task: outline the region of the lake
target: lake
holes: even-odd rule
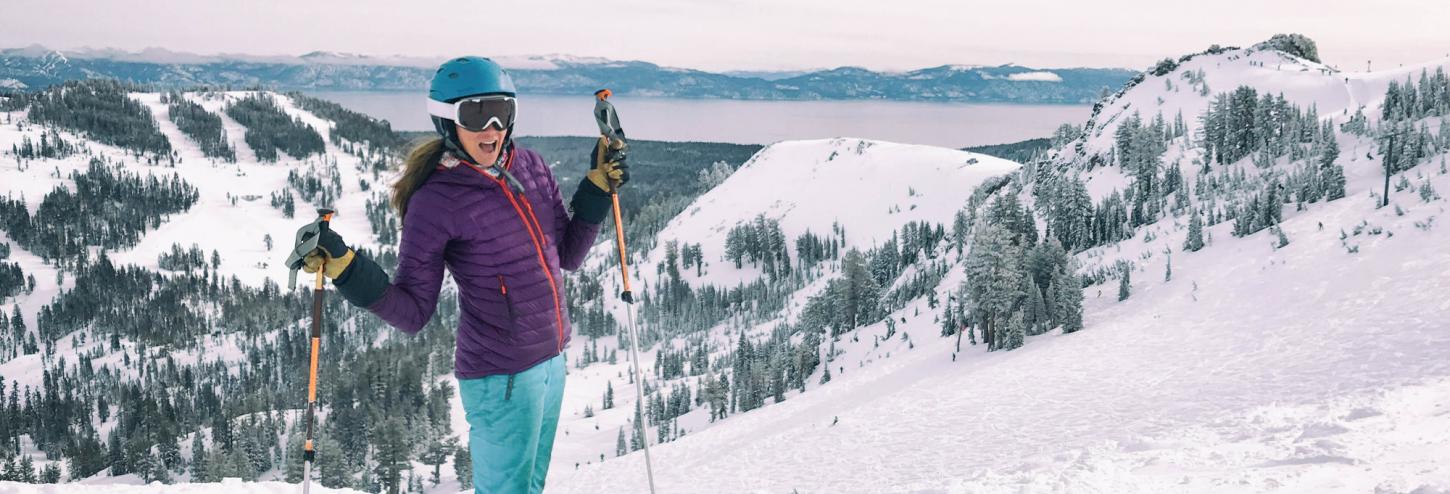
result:
[[[630,138],[673,141],[700,141],[763,144],[786,140],[838,137],[855,137],[956,148],[1009,142],[1048,136],[1062,123],[1082,124],[1090,115],[1091,105],[1028,105],[877,101],[781,101],[711,100],[617,96],[610,98],[620,113],[621,123]],[[591,116],[593,96],[522,95],[519,99],[519,118],[515,128],[520,135],[548,136],[559,135],[597,136],[597,128]],[[316,91],[304,93],[336,102],[348,108],[390,121],[396,130],[432,130],[424,108],[424,92]]]

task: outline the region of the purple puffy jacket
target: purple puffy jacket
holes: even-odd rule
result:
[[[420,330],[435,312],[445,266],[459,287],[460,320],[456,348],[456,375],[461,379],[520,372],[561,353],[571,336],[561,269],[577,270],[595,240],[601,225],[577,216],[571,219],[551,171],[537,153],[515,146],[506,168],[525,188],[524,194],[515,193],[506,183],[465,162],[451,168],[439,165],[426,182],[411,196],[403,223],[397,271],[380,296],[365,308],[410,335]],[[345,275],[336,280],[347,295]]]

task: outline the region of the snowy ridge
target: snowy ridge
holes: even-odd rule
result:
[[[630,270],[633,288],[643,291],[662,279],[654,267],[665,258],[665,242],[700,244],[706,267],[701,277],[692,269],[681,270],[682,280],[696,287],[708,284],[727,289],[765,277],[760,267],[747,264],[737,270],[725,256],[725,239],[730,227],[753,221],[759,215],[778,221],[788,243],[805,232],[830,235],[834,223],[845,229],[845,249],[867,250],[888,240],[901,224],[911,221],[950,223],[955,212],[966,206],[970,192],[987,179],[1017,171],[1019,164],[989,156],[951,149],[848,138],[780,142],[764,148],[721,183],[697,199],[658,233],[654,248],[634,260]],[[601,453],[607,452],[605,463],[632,462],[638,453],[612,458],[617,430],[628,425],[636,399],[624,376],[630,370],[624,358],[615,364],[596,362],[583,369],[571,369],[553,462],[563,467],[599,463]],[[786,312],[744,330],[752,339],[760,339],[779,322],[791,320],[810,297],[836,276],[834,267],[827,267],[821,277],[790,294]],[[621,290],[618,272],[609,256],[615,251],[612,236],[602,235],[581,272],[600,272],[606,294]],[[718,422],[709,420],[707,407],[698,406],[678,419],[678,426],[692,434],[744,418],[749,413]],[[870,360],[875,350],[905,349],[908,343],[891,341],[874,350],[869,342],[841,341],[838,348],[846,359]],[[725,321],[703,336],[719,348],[729,349],[738,336]],[[686,338],[676,338],[640,351],[645,370],[651,369],[662,348],[677,350]],[[628,307],[615,297],[604,297],[605,308],[622,324]],[[578,362],[588,341],[577,336],[569,351],[570,362]],[[613,385],[615,407],[601,410],[599,400],[608,385]],[[599,338],[600,347],[618,347],[618,337]],[[655,385],[686,383],[694,387],[696,379],[688,378]],[[831,387],[813,388],[803,394],[830,393]],[[587,406],[595,408],[593,418],[580,413]],[[790,244],[791,257],[795,258],[794,244]],[[819,369],[811,382],[820,378]]]
[[[999,158],[951,149],[848,138],[782,142],[766,147],[721,184],[700,197],[657,235],[657,246],[643,259],[656,262],[664,257],[664,244],[669,241],[701,244],[704,259],[712,263],[703,278],[684,272],[686,281],[696,285],[706,283],[727,287],[752,281],[763,274],[759,268],[746,266],[738,270],[722,261],[728,229],[761,215],[777,221],[789,241],[809,231],[820,235],[829,234],[834,223],[846,230],[846,246],[865,250],[888,240],[901,224],[914,221],[950,222],[954,213],[966,205],[967,196],[981,181],[1015,171],[1021,165]],[[640,280],[650,284],[654,272],[639,269]]]
[[[171,216],[157,228],[147,231],[136,245],[107,253],[114,262],[158,270],[158,255],[179,243],[184,249],[194,244],[207,254],[218,251],[221,261],[217,273],[257,287],[269,281],[282,286],[288,278],[283,264],[293,231],[311,218],[314,205],[298,200],[296,216],[289,219],[267,201],[270,193],[281,191],[296,194],[287,183],[287,172],[322,162],[318,156],[300,160],[283,156],[276,162],[259,162],[244,140],[245,129],[222,110],[229,102],[255,93],[243,91],[202,94],[189,93],[186,97],[219,116],[238,155],[237,163],[225,163],[204,156],[200,148],[171,121],[158,93],[134,93],[129,96],[148,108],[179,157],[177,167],[137,164],[128,151],[85,139],[79,135],[61,129],[62,137],[119,162],[118,170],[166,178],[175,174],[198,188],[200,200],[187,211]],[[285,94],[267,93],[289,114],[299,118],[324,137],[326,159],[337,160],[332,172],[343,174],[341,199],[331,207],[339,211],[332,227],[355,245],[376,248],[375,236],[363,210],[366,194],[359,189],[359,180],[372,181],[371,176],[358,172],[362,160],[341,150],[328,139],[331,123],[298,108]],[[32,214],[39,206],[45,194],[56,187],[75,188],[68,176],[72,171],[85,172],[89,158],[82,153],[65,158],[30,161],[24,171],[11,162],[0,167],[1,194],[23,195]],[[28,328],[35,328],[37,313],[62,289],[74,286],[73,276],[65,276],[64,285],[56,286],[56,268],[13,242],[0,231],[0,241],[10,242],[12,262],[18,262],[25,273],[34,275],[38,284],[33,294],[21,294],[13,301],[21,307]],[[0,375],[24,385],[40,385],[40,355],[27,355],[0,364]],[[20,131],[19,111],[9,114],[14,123],[0,125],[0,147],[8,149],[26,137],[36,141],[45,129],[33,124]],[[240,354],[229,337],[219,338],[210,358],[240,358]],[[81,353],[64,338],[57,349],[61,355]],[[183,362],[202,358],[200,351],[176,353]],[[263,240],[268,234],[274,243],[270,251]],[[389,183],[393,177],[384,174],[377,183]]]
[[[1186,220],[1171,215],[1137,228],[1129,239],[1086,250],[1077,256],[1085,272],[1130,262],[1134,281],[1131,298],[1120,302],[1111,283],[1086,287],[1085,331],[1068,335],[1050,332],[1009,353],[966,347],[956,355],[921,299],[890,315],[916,347],[893,339],[872,347],[887,330],[881,322],[861,327],[838,343],[831,382],[654,447],[655,476],[665,492],[1446,492],[1450,467],[1437,459],[1450,456],[1450,360],[1449,305],[1441,295],[1450,285],[1450,234],[1443,225],[1448,203],[1440,196],[1421,200],[1415,187],[1450,190],[1450,176],[1441,170],[1442,153],[1403,173],[1412,188],[1392,193],[1393,208],[1375,208],[1383,171],[1374,139],[1338,130],[1358,109],[1375,121],[1387,84],[1450,65],[1450,59],[1372,73],[1344,73],[1273,49],[1250,49],[1195,56],[1161,77],[1147,74],[1142,82],[1103,103],[1082,137],[1055,151],[1057,169],[1084,179],[1094,201],[1131,184],[1118,166],[1088,166],[1093,156],[1111,157],[1116,127],[1136,111],[1145,120],[1182,113],[1193,136],[1212,96],[1245,85],[1310,109],[1333,124],[1346,180],[1344,199],[1284,208],[1282,247],[1267,231],[1235,238],[1231,221],[1205,227],[1210,246],[1199,252],[1184,252]],[[738,221],[750,211],[795,215],[797,203],[755,205],[750,197],[765,184],[749,183],[721,199],[703,195],[695,206],[718,200],[715,211],[688,209],[660,235],[705,244],[707,261],[726,231],[713,218],[740,203]],[[633,454],[563,473],[562,492],[586,492],[605,484],[629,493],[645,490],[641,455]],[[1199,151],[1190,138],[1170,142],[1162,163],[1181,162],[1192,190]],[[893,216],[856,218],[847,235],[869,244],[871,224],[899,225]],[[722,270],[717,260],[707,282],[754,280],[759,272]],[[956,264],[938,286],[937,293],[952,290],[964,277]],[[1248,161],[1215,167],[1215,174],[1254,168]],[[1281,158],[1266,169],[1278,172],[1296,164]],[[1022,197],[1031,205],[1031,176],[1016,175],[1029,186]],[[1444,119],[1426,120],[1432,135]],[[640,269],[639,279],[649,280],[653,270]],[[660,259],[657,247],[642,264]],[[751,176],[747,165],[735,177]]]
[[[244,140],[245,129],[222,111],[228,102],[253,94],[249,91],[184,95],[221,118],[239,160],[232,164],[205,157],[200,148],[171,121],[159,93],[134,93],[128,96],[148,109],[175,151],[176,167],[140,163],[129,151],[92,141],[71,131],[59,130],[61,137],[102,159],[112,161],[111,170],[161,177],[179,176],[198,189],[199,199],[190,209],[161,221],[158,228],[148,230],[134,246],[107,252],[113,262],[158,270],[158,255],[177,243],[185,248],[195,243],[205,252],[218,251],[221,261],[216,273],[255,287],[267,282],[285,284],[286,271],[282,264],[292,231],[310,218],[311,206],[299,199],[296,218],[288,218],[268,203],[268,195],[278,191],[292,193],[286,174],[324,159],[316,156],[301,160],[283,156],[276,162],[259,162]],[[334,227],[357,245],[374,245],[374,236],[363,210],[364,193],[359,190],[359,180],[372,180],[358,172],[361,159],[342,151],[327,138],[331,123],[301,110],[282,94],[267,93],[288,113],[301,119],[324,137],[326,159],[336,162],[334,173],[343,173],[344,198],[334,206],[340,213]],[[90,157],[84,151],[64,158],[27,160],[23,169],[10,155],[0,162],[0,192],[18,198],[23,194],[29,211],[35,212],[47,192],[57,187],[75,189],[69,173],[86,171]],[[66,272],[57,286],[57,266],[45,262],[0,232],[0,241],[10,244],[9,262],[15,262],[36,279],[36,290],[3,300],[7,312],[12,303],[20,307],[27,328],[36,328],[38,311],[62,291],[74,288],[74,273]],[[234,362],[245,358],[246,337],[232,334],[207,336],[195,347],[150,352],[150,358],[171,358],[180,363]],[[73,483],[48,488],[0,482],[0,492],[185,492],[217,486],[81,486]],[[8,385],[40,387],[43,367],[42,354],[31,354],[0,362],[0,374]],[[27,137],[36,142],[45,128],[25,122],[23,111],[0,114],[0,143],[7,151]],[[78,345],[68,336],[55,342],[56,359],[75,367],[78,357],[106,348],[105,342],[94,340]],[[132,341],[123,341],[120,352],[108,352],[90,360],[96,365],[121,369],[121,377],[135,378],[138,363],[122,364],[123,352],[135,355],[140,348]],[[297,488],[281,483],[237,483],[225,487],[230,492],[278,492]],[[104,484],[127,481],[127,477],[99,477],[90,479]],[[114,419],[97,427],[103,433],[115,425]],[[271,234],[274,245],[269,251],[262,237]],[[38,467],[52,462],[35,453]],[[290,328],[278,327],[268,338]]]
[[[220,483],[183,484],[167,485],[158,482],[146,485],[98,484],[87,485],[74,483],[47,485],[35,485],[12,482],[0,482],[0,494],[24,493],[39,494],[209,494],[217,492],[224,492],[230,494],[293,494],[300,491],[299,485],[280,482],[244,482],[234,478],[229,478]],[[333,489],[314,484],[311,491],[323,494],[353,494],[362,492],[351,489]]]
[[[1422,441],[1444,427],[1450,403],[1443,380],[1450,375],[1450,334],[1443,329],[1450,307],[1440,295],[1450,284],[1450,234],[1442,227],[1423,232],[1412,225],[1431,215],[1444,216],[1444,202],[1421,206],[1401,218],[1383,210],[1368,221],[1400,233],[1392,239],[1376,238],[1348,263],[1336,227],[1358,223],[1368,203],[1362,194],[1285,222],[1292,245],[1275,251],[1263,237],[1234,238],[1219,224],[1213,248],[1174,259],[1175,280],[1140,282],[1133,299],[1118,304],[1110,294],[1088,293],[1085,331],[1071,335],[1044,334],[1015,352],[987,354],[974,347],[952,363],[950,340],[931,338],[938,330],[929,319],[913,319],[898,329],[920,337],[917,349],[857,370],[851,365],[831,383],[652,450],[662,490],[701,492],[915,492],[1037,492],[1076,491],[1130,492],[1260,490],[1363,492],[1384,484],[1410,490],[1444,481],[1447,466],[1433,461],[1450,451],[1445,440]],[[641,457],[634,455],[564,474],[562,492],[589,492],[597,485],[614,485],[626,492],[643,491]],[[1387,416],[1392,423],[1348,420],[1339,411],[1350,404]],[[1378,397],[1386,389],[1427,400],[1412,407]],[[1280,416],[1284,426],[1265,425],[1254,416]],[[880,324],[858,330],[869,336],[882,334]],[[1450,187],[1450,176],[1438,176],[1436,186]],[[1391,426],[1407,433],[1380,435]]]
[[[1418,77],[1422,70],[1433,72],[1438,67],[1450,68],[1450,58],[1372,72],[1340,72],[1320,63],[1309,61],[1277,50],[1248,48],[1195,56],[1164,75],[1143,74],[1143,80],[1132,87],[1103,101],[1086,127],[1084,136],[1064,148],[1058,161],[1083,163],[1094,156],[1104,157],[1112,152],[1114,132],[1134,112],[1147,121],[1160,112],[1169,121],[1180,112],[1196,131],[1196,119],[1208,109],[1214,95],[1245,86],[1256,88],[1260,93],[1281,94],[1291,103],[1303,108],[1316,107],[1321,117],[1342,121],[1361,108],[1372,123],[1379,120],[1378,109],[1390,82],[1403,82],[1407,76]],[[1199,73],[1203,75],[1202,83],[1190,82],[1190,74]],[[1206,87],[1207,95],[1199,92]]]
[[[786,400],[715,421],[698,405],[677,420],[687,435],[650,447],[662,492],[1450,492],[1450,374],[1450,301],[1450,232],[1444,224],[1449,201],[1416,197],[1415,190],[1393,192],[1394,208],[1377,208],[1371,195],[1382,179],[1373,139],[1336,132],[1347,179],[1345,198],[1286,209],[1280,227],[1291,242],[1281,246],[1266,232],[1235,238],[1230,221],[1207,227],[1208,248],[1185,253],[1183,219],[1170,215],[1138,228],[1130,238],[1078,253],[1084,270],[1132,262],[1133,296],[1119,302],[1110,282],[1086,288],[1085,330],[1071,334],[1049,332],[1010,352],[990,352],[940,336],[939,311],[921,297],[888,315],[898,336],[887,338],[887,323],[874,321],[841,335],[823,361],[835,378],[820,385],[821,368],[807,378],[809,391],[788,393]],[[949,224],[976,186],[997,175],[1032,185],[1017,163],[955,150],[843,138],[773,144],[669,222],[631,268],[636,287],[652,287],[668,240],[702,245],[706,275],[682,270],[686,283],[730,287],[765,276],[757,267],[734,268],[723,254],[728,229],[761,215],[779,221],[786,239],[843,226],[847,248],[870,249],[910,220]],[[169,121],[156,93],[132,94],[150,110],[182,160],[176,167],[139,165],[122,150],[61,133],[140,174],[180,175],[200,190],[202,199],[186,213],[172,215],[134,247],[112,253],[113,260],[156,268],[156,254],[175,242],[221,252],[221,273],[253,285],[282,279],[285,248],[262,246],[264,231],[281,247],[311,212],[304,202],[290,220],[266,202],[271,192],[289,190],[287,171],[327,163],[343,185],[336,228],[351,242],[372,244],[360,180],[377,190],[392,179],[361,172],[362,162],[329,141],[329,123],[276,94],[279,106],[323,135],[327,157],[259,164],[243,139],[245,130],[219,110],[226,102],[250,93],[232,92],[209,98],[187,96],[220,116],[240,159],[236,164],[212,162]],[[1086,180],[1094,200],[1129,184],[1117,166],[1086,167],[1091,157],[1112,154],[1114,129],[1134,112],[1196,119],[1213,95],[1245,85],[1284,97],[1338,124],[1360,108],[1373,119],[1387,83],[1449,62],[1352,75],[1271,50],[1235,50],[1192,58],[1165,76],[1152,76],[1104,104],[1083,138],[1056,151],[1059,168]],[[571,367],[549,482],[550,492],[645,492],[643,455],[613,456],[616,432],[626,429],[635,404],[626,361]],[[71,186],[66,174],[87,166],[79,155],[60,160],[36,160],[28,170],[0,161],[0,181],[34,208],[50,188]],[[295,492],[296,485],[263,482],[202,485],[0,485],[0,492]],[[723,349],[743,336],[757,339],[796,316],[806,299],[839,273],[839,263],[826,262],[818,278],[790,294],[783,312],[742,328],[725,321],[699,337]],[[34,312],[58,292],[54,270],[13,243],[10,259],[37,276],[37,291],[16,300],[34,329]],[[180,362],[242,359],[240,335],[226,335],[174,354]],[[0,364],[0,377],[34,387],[41,383],[41,355],[27,355]],[[620,288],[610,260],[612,232],[604,232],[583,273],[602,273],[606,295]],[[1450,174],[1440,171],[1443,154],[1402,173],[1408,180],[1450,193]],[[941,252],[948,269],[934,291],[943,299],[965,279],[960,255]],[[1184,138],[1170,144],[1162,161],[1190,163],[1199,151]],[[56,348],[60,360],[105,344],[62,338]],[[2,124],[0,149],[41,129]],[[679,350],[681,341],[665,341],[641,353],[647,374],[663,349]],[[613,386],[616,405],[585,416],[585,407],[599,407],[605,387]],[[590,341],[577,335],[567,358],[575,365]],[[84,482],[125,484],[139,478],[102,476]],[[118,352],[98,357],[94,364],[120,368]],[[452,429],[467,430],[455,396]],[[1207,96],[1183,75],[1202,72]],[[624,321],[624,306],[604,296],[617,320]],[[456,492],[457,483],[446,481],[428,492]],[[654,385],[698,383],[692,376]],[[599,346],[618,347],[618,338],[604,337]],[[1251,167],[1247,161],[1216,168]]]

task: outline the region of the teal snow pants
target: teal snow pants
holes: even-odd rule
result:
[[[565,381],[565,358],[563,353],[519,373],[459,380],[460,394],[470,428],[469,435],[475,493],[500,494],[542,493],[559,419]]]

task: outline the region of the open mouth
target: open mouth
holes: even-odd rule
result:
[[[483,151],[491,154],[497,151],[499,143],[498,139],[491,141],[482,141],[478,143],[478,147]]]

